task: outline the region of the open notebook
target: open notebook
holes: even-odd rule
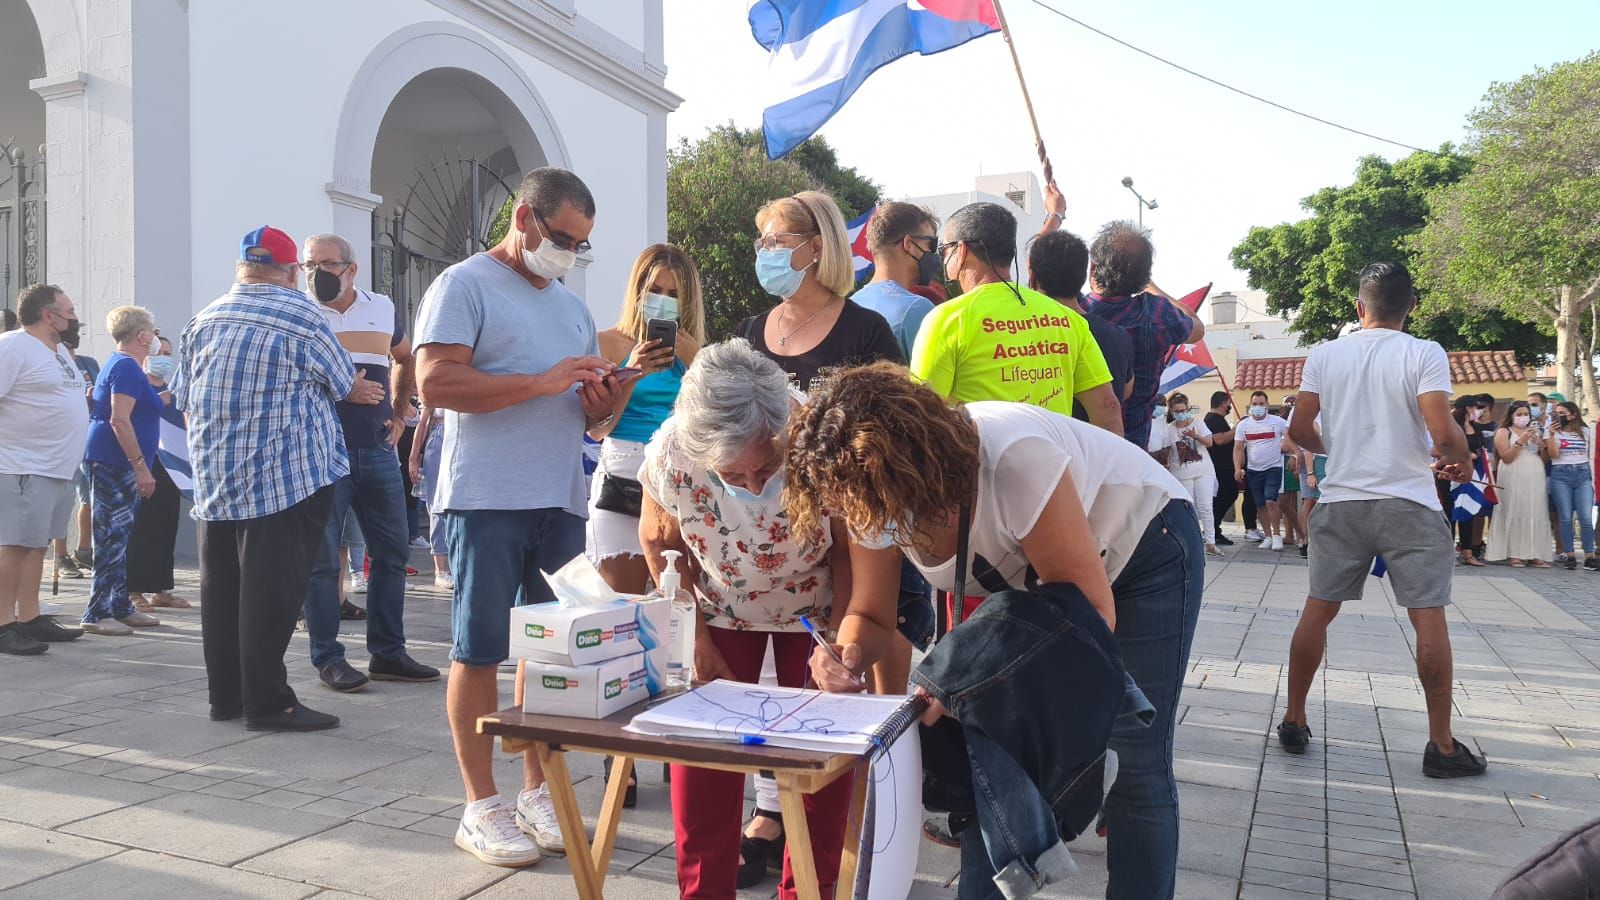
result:
[[[919,719],[921,704],[913,697],[845,694],[718,680],[700,686],[636,715],[624,729],[641,734],[739,742],[751,737],[753,742],[799,749],[862,753],[871,748],[884,749]]]

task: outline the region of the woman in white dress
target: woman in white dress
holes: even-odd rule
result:
[[[1498,460],[1498,503],[1493,514],[1486,552],[1486,558],[1492,561],[1506,560],[1509,566],[1547,568],[1553,548],[1547,503],[1547,481],[1543,459],[1544,442],[1538,428],[1533,426],[1528,404],[1518,400],[1510,405],[1504,424],[1495,434],[1495,453]]]

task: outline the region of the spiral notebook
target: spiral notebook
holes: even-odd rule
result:
[[[645,735],[727,741],[823,751],[864,753],[870,749],[883,750],[917,721],[923,709],[919,698],[903,695],[840,694],[719,680],[699,686],[636,715],[624,730]]]

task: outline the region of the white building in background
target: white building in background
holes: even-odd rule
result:
[[[1291,320],[1268,312],[1266,292],[1257,290],[1213,292],[1197,313],[1206,326],[1205,342],[1214,356],[1220,351],[1233,351],[1239,360],[1285,357],[1305,357],[1311,348],[1299,346],[1297,336],[1289,331]]]
[[[1026,242],[1040,231],[1045,217],[1042,188],[1037,177],[1031,171],[978,176],[974,180],[972,189],[964,192],[906,198],[906,202],[930,208],[939,220],[942,228],[952,214],[962,207],[975,202],[989,202],[999,204],[1013,213],[1018,221],[1017,249],[1020,264],[1015,273],[1022,281],[1026,282]]]
[[[5,0],[0,3],[0,140],[11,159],[0,166],[0,281],[9,307],[21,286],[37,280],[58,283],[77,302],[89,352],[102,358],[112,349],[103,324],[106,310],[129,301],[151,308],[169,335],[230,285],[240,236],[263,223],[282,228],[298,239],[314,232],[336,231],[355,244],[361,284],[390,292],[414,312],[428,281],[444,266],[480,248],[493,216],[525,171],[546,164],[571,168],[588,182],[599,204],[591,254],[567,280],[604,323],[614,317],[634,254],[666,234],[666,116],[680,101],[664,85],[662,0],[284,0],[265,6],[218,0]]]

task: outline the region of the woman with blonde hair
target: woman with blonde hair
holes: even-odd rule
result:
[[[127,588],[127,549],[138,506],[155,492],[157,481],[152,470],[157,456],[162,398],[143,370],[148,358],[161,352],[160,340],[152,313],[138,306],[126,305],[114,308],[107,314],[107,330],[116,342],[116,351],[107,359],[93,389],[85,461],[89,469],[93,501],[93,534],[96,553],[92,594],[82,619],[85,632],[101,635],[129,635],[134,628],[159,625],[158,619],[133,607]]]
[[[646,248],[636,259],[624,289],[623,301],[617,324],[599,335],[600,354],[622,367],[641,370],[641,374],[623,385],[617,415],[607,424],[588,433],[601,442],[599,463],[589,492],[588,551],[609,586],[623,593],[645,593],[649,577],[639,537],[639,471],[646,445],[663,422],[670,416],[685,373],[704,340],[704,312],[700,278],[694,262],[676,245],[656,244]],[[674,346],[662,346],[661,340],[646,340],[650,320],[674,321],[678,326]]]
[[[843,216],[831,197],[819,191],[804,191],[766,203],[757,213],[756,272],[763,289],[781,301],[772,310],[745,320],[735,332],[781,366],[800,390],[806,392],[822,372],[841,366],[885,360],[907,362],[886,319],[844,297],[854,288],[854,265]]]

